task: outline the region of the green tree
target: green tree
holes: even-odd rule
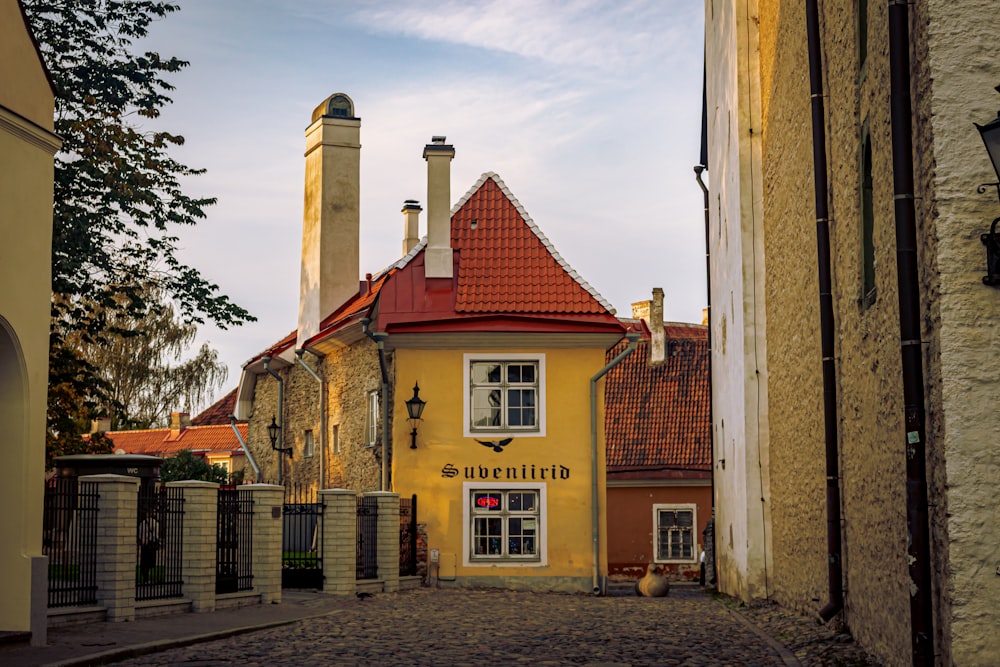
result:
[[[161,482],[192,480],[214,482],[222,484],[228,483],[229,477],[225,468],[218,464],[210,464],[206,461],[195,456],[188,450],[182,450],[177,455],[164,459],[160,472]]]
[[[179,9],[176,5],[152,0],[21,0],[56,90],[55,130],[64,140],[55,162],[52,262],[52,322],[50,349],[54,367],[72,357],[71,336],[101,345],[109,335],[119,334],[113,320],[119,312],[139,322],[159,305],[149,301],[145,288],[154,288],[177,305],[182,322],[198,325],[208,319],[223,329],[255,319],[226,297],[196,269],[182,263],[177,256],[177,230],[205,218],[204,208],[215,203],[214,197],[190,197],[182,191],[181,180],[204,172],[174,161],[168,150],[184,143],[183,137],[166,131],[145,129],[140,122],[159,117],[173,87],[165,78],[189,65],[186,61],[152,52],[133,53],[133,44],[147,35],[151,23]],[[49,387],[69,384],[77,401],[73,406],[54,397],[49,400],[49,429],[53,440],[78,438],[78,433],[63,430],[90,420],[93,407],[107,402],[103,386],[94,379],[93,366],[81,357],[70,372],[52,380]]]

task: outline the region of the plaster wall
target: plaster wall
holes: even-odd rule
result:
[[[709,153],[708,157],[712,299],[714,451],[717,564],[720,591],[747,601],[767,596],[770,528],[768,465],[767,372],[765,334],[765,306],[760,164],[760,105],[758,67],[757,2],[737,3],[733,0],[706,0],[706,85]]]

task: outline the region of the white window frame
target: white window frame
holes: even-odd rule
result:
[[[465,353],[463,359],[463,433],[465,437],[474,438],[515,437],[544,437],[546,433],[546,382],[545,355],[537,353],[516,354],[506,353],[495,354],[485,353]],[[536,364],[538,385],[536,400],[536,426],[529,429],[472,429],[472,393],[471,370],[472,362],[488,362],[490,361],[504,362],[519,361]]]
[[[366,408],[365,447],[375,447],[378,443],[379,419],[380,415],[379,404],[379,394],[378,390],[372,390],[367,393],[366,400]]]
[[[653,504],[653,555],[655,563],[699,563],[699,556],[698,547],[699,541],[697,533],[698,521],[696,504],[675,503]],[[687,558],[660,558],[660,535],[659,514],[661,510],[676,511],[690,511],[692,515],[692,523],[690,528],[691,536],[691,556]]]
[[[463,487],[463,567],[518,567],[523,568],[548,566],[547,555],[547,483],[527,483],[505,482],[486,483],[480,482],[464,482]],[[507,557],[479,557],[473,558],[473,513],[471,505],[473,492],[497,491],[516,491],[518,490],[531,491],[538,494],[537,559],[515,559]]]

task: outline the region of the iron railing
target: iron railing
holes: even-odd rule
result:
[[[51,478],[46,484],[44,497],[43,528],[43,554],[48,556],[48,607],[88,606],[97,604],[97,518],[99,494],[97,484],[90,482],[81,482],[75,476]]]
[[[138,498],[136,540],[137,552],[135,600],[140,601],[183,597],[182,560],[184,504],[183,489],[141,485]]]
[[[216,593],[223,594],[253,589],[252,556],[252,517],[253,501],[250,491],[240,491],[233,487],[220,487],[218,493],[217,534]]]
[[[322,549],[323,539],[322,520],[323,506],[318,497],[318,490],[313,487],[291,485],[285,487],[285,501],[283,507],[282,568],[282,586],[286,588],[310,588],[323,589],[323,556]]]
[[[417,565],[417,497],[414,493],[410,498],[400,498],[400,559],[399,572],[400,576],[414,576],[418,574]]]
[[[359,496],[357,503],[357,540],[356,573],[356,579],[374,579],[378,578],[377,555],[377,521],[378,517],[377,498],[369,496]]]

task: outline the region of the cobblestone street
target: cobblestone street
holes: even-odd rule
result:
[[[494,665],[517,664],[544,665],[778,665],[819,664],[864,665],[847,652],[854,646],[831,638],[819,642],[835,649],[819,661],[801,661],[738,613],[695,587],[675,587],[668,598],[643,598],[631,596],[596,597],[504,591],[421,589],[395,595],[379,595],[364,599],[346,598],[342,607],[325,616],[267,630],[148,655],[119,664],[130,665],[244,665],[293,666],[308,665]],[[781,620],[784,635],[796,635],[798,623],[805,632],[810,621],[791,615]]]

